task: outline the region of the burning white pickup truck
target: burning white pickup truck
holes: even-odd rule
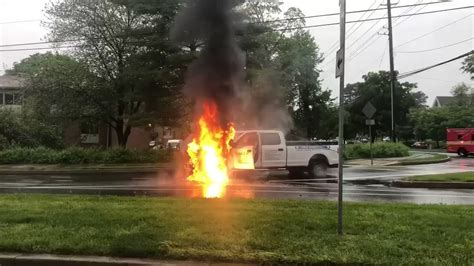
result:
[[[325,146],[319,145],[315,143],[298,141],[286,141],[283,132],[275,130],[250,130],[246,131],[238,131],[232,145],[232,158],[230,161],[230,168],[235,170],[246,169],[264,169],[285,168],[289,171],[291,175],[296,175],[307,171],[311,177],[321,178],[326,176],[328,167],[334,167],[338,165],[338,153]]]

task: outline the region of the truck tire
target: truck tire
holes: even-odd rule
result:
[[[328,169],[328,165],[326,161],[319,159],[318,160],[314,160],[310,163],[308,171],[310,177],[315,178],[325,178],[327,175]]]
[[[469,155],[469,153],[463,148],[462,148],[458,150],[458,155],[462,157],[468,157]]]

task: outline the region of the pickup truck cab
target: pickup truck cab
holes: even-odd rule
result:
[[[320,178],[326,176],[328,167],[336,167],[338,164],[338,153],[330,149],[326,146],[320,145],[314,142],[298,141],[286,141],[283,132],[276,130],[248,130],[246,131],[238,131],[232,145],[232,156],[230,168],[235,170],[244,169],[266,169],[285,168],[290,171],[290,175],[295,175],[300,174],[306,171],[310,176]]]

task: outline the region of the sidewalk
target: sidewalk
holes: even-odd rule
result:
[[[64,256],[44,254],[33,255],[25,254],[0,254],[0,265],[4,266],[11,265],[31,265],[66,266],[72,265],[77,266],[81,265],[96,266],[115,265],[113,266],[122,265],[146,265],[169,266],[182,266],[186,265],[195,266],[230,266],[251,265],[253,264],[222,263],[188,261],[162,260],[145,259],[129,258],[117,258],[111,257],[89,256]]]

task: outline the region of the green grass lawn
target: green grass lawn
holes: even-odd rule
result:
[[[474,172],[467,172],[463,173],[459,173],[443,174],[431,175],[415,176],[406,178],[406,180],[411,181],[446,181],[467,182],[474,182]]]
[[[14,252],[117,256],[248,262],[293,263],[323,263],[428,264],[471,265],[474,261],[474,210],[472,206],[459,206],[358,203],[346,203],[345,208],[345,236],[336,236],[336,202],[297,201],[173,199],[167,198],[76,196],[4,195],[0,198],[0,252]]]

